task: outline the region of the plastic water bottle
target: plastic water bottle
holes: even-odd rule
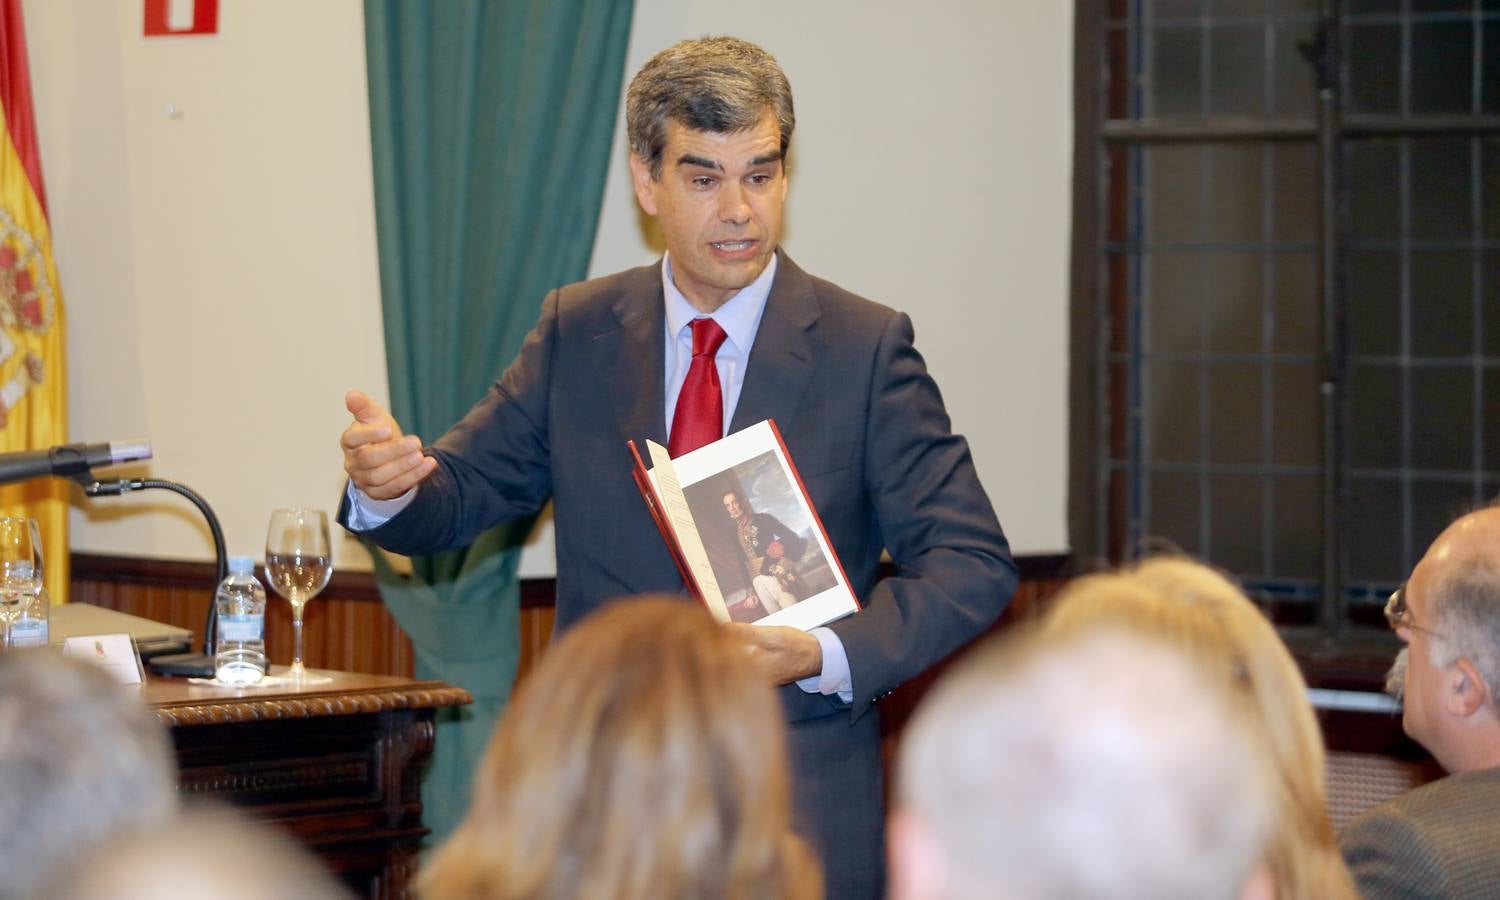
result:
[[[23,609],[20,617],[12,625],[12,647],[18,648],[22,647],[47,646],[49,642],[49,631],[51,599],[46,589],[38,579],[33,598]]]
[[[266,603],[265,590],[254,574],[254,561],[251,557],[237,556],[229,559],[227,576],[220,584],[216,593],[218,639],[215,656],[215,676],[217,681],[229,684],[251,684],[259,681],[267,671],[264,637],[264,622]]]

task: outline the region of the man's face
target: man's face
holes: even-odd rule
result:
[[[1404,680],[1403,726],[1407,734],[1424,746],[1449,772],[1490,766],[1494,717],[1490,695],[1473,661],[1459,654],[1466,637],[1454,623],[1437,619],[1434,603],[1445,579],[1460,575],[1465,566],[1500,563],[1495,554],[1500,545],[1500,506],[1471,513],[1455,521],[1432,543],[1409,577],[1402,599],[1407,610],[1387,609],[1396,620],[1398,636],[1407,644]],[[1433,665],[1434,650],[1440,659],[1451,660],[1446,666]]]
[[[674,283],[687,299],[701,311],[712,312],[762,273],[777,247],[787,186],[776,119],[768,113],[751,129],[727,134],[692,130],[672,120],[667,126],[660,179],[652,179],[647,162],[632,154],[631,165],[635,191],[644,212],[657,218],[669,251]]]
[[[723,505],[730,517],[737,520],[742,517],[743,513],[742,507],[737,496],[732,493],[723,496]]]
[[[1398,658],[1396,669],[1404,671],[1402,690],[1403,714],[1403,728],[1409,736],[1431,750],[1440,733],[1442,702],[1442,671],[1431,663],[1432,618],[1427,596],[1432,580],[1429,559],[1425,558],[1415,569],[1403,590],[1409,625],[1397,628],[1397,635],[1408,645],[1403,651],[1404,659]]]

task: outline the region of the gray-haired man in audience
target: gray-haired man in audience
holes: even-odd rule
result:
[[[85,864],[92,849],[125,829],[162,821],[177,812],[176,767],[167,732],[136,694],[98,671],[42,649],[0,653],[0,863],[5,867],[0,882],[0,900],[29,897],[63,865]]]
[[[228,809],[202,805],[154,826],[123,829],[117,838],[85,856],[38,895],[49,900],[241,900],[353,900],[318,860],[286,834]]]
[[[1404,700],[1403,725],[1407,733],[1429,750],[1450,775],[1372,809],[1347,827],[1340,844],[1361,892],[1367,898],[1475,898],[1500,896],[1500,693],[1500,506],[1462,516],[1440,535],[1387,606],[1387,618],[1407,645],[1398,656],[1388,687]]]
[[[1034,637],[980,650],[934,691],[906,736],[900,763],[898,805],[889,825],[890,883],[894,900],[1005,898],[1031,900],[1210,900],[1270,895],[1270,883],[1258,866],[1271,830],[1272,781],[1267,762],[1257,754],[1244,722],[1223,697],[1209,690],[1188,661],[1154,641],[1099,629],[1068,637]]]

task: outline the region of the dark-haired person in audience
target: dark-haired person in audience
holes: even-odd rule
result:
[[[1040,632],[980,648],[945,677],[921,707],[901,747],[897,805],[892,814],[889,838],[892,900],[1225,900],[1269,897],[1269,882],[1260,866],[1275,813],[1274,774],[1241,704],[1232,703],[1178,645],[1108,626],[1048,635]]]
[[[792,833],[785,736],[774,690],[756,672],[746,645],[697,606],[661,598],[612,603],[561,636],[521,687],[495,731],[479,771],[468,815],[422,873],[418,888],[425,900],[480,898],[542,900],[692,900],[699,897],[750,900],[811,900],[822,896],[820,871],[806,845]]]
[[[1403,727],[1452,774],[1371,809],[1345,828],[1340,843],[1362,893],[1371,900],[1489,898],[1500,896],[1500,507],[1492,507],[1460,517],[1438,537],[1387,606],[1388,619],[1406,645],[1399,655],[1388,686],[1403,700]]]
[[[125,831],[163,821],[177,811],[176,766],[167,731],[132,688],[123,687],[99,671],[41,648],[0,653],[0,867],[0,899],[29,898],[62,867],[76,863],[102,842]]]

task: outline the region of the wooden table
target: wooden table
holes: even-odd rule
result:
[[[227,802],[287,829],[323,858],[353,891],[372,898],[404,898],[408,881],[416,867],[419,844],[428,831],[421,823],[420,768],[433,751],[436,710],[473,702],[468,692],[441,682],[325,671],[334,681],[323,685],[233,689],[194,684],[180,678],[150,678],[143,690],[146,701],[170,729],[179,760],[181,792]]]

